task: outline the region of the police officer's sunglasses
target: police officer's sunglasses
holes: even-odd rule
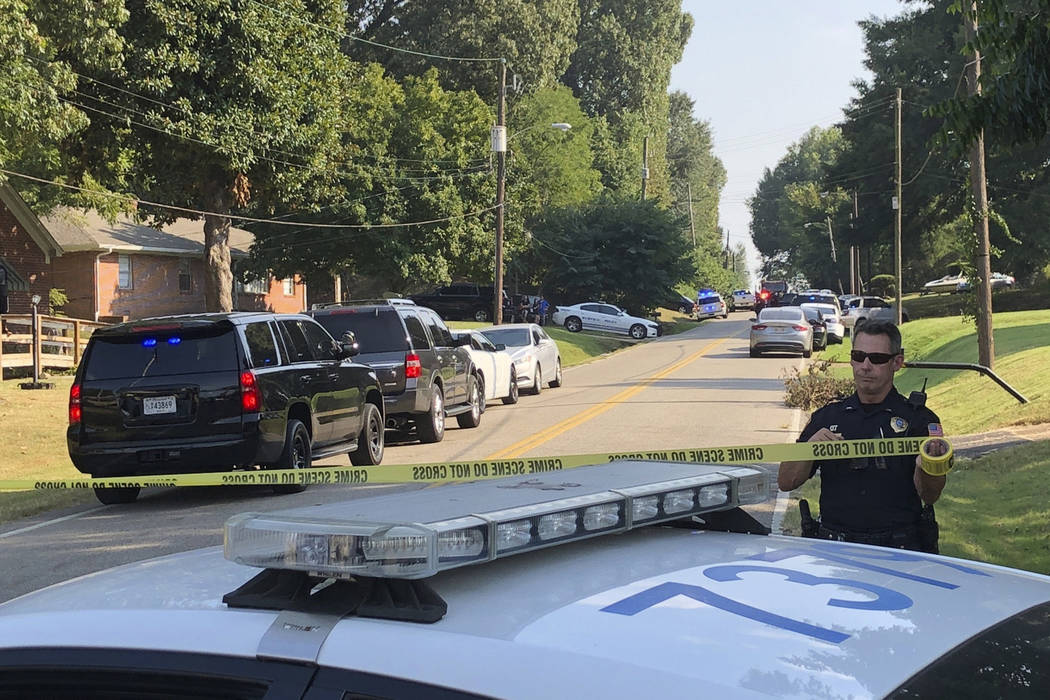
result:
[[[851,360],[859,364],[863,363],[865,359],[869,359],[872,364],[879,365],[885,364],[901,353],[886,353],[874,352],[870,353],[853,349],[850,354]]]

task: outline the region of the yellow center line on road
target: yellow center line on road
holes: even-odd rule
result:
[[[524,439],[485,458],[487,460],[513,458],[524,455],[528,451],[590,420],[633,397],[652,384],[698,359],[720,344],[730,339],[740,337],[740,333],[735,335],[715,340],[693,354],[679,361],[638,384],[623,391],[602,402],[596,404],[576,415]]]

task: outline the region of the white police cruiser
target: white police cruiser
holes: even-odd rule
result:
[[[751,468],[627,461],[566,471],[463,484],[272,513],[235,515],[226,525],[225,554],[218,548],[183,553],[86,576],[0,605],[0,698],[305,698],[309,700],[388,697],[631,698],[1050,697],[1050,577],[931,555],[859,545],[740,533],[762,528],[738,507],[765,497],[768,477]]]
[[[695,316],[697,320],[702,320],[708,318],[720,317],[724,319],[728,317],[728,309],[726,303],[718,292],[710,289],[699,289],[697,297],[697,302]]]

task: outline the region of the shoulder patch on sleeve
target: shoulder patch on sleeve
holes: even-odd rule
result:
[[[944,435],[942,427],[940,423],[929,423],[927,427],[928,431],[928,435],[932,437],[943,437]]]

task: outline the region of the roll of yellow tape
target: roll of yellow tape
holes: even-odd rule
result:
[[[927,440],[923,443],[920,452],[920,465],[923,471],[932,476],[944,476],[952,469],[954,462],[954,456],[953,449],[949,441],[943,438],[935,437]],[[937,455],[930,454],[930,448],[935,445],[942,445],[946,448],[943,454]]]

